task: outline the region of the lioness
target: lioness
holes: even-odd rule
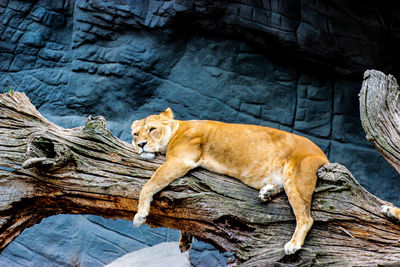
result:
[[[297,224],[294,234],[290,241],[285,244],[284,249],[285,254],[293,254],[300,249],[309,230],[313,223],[310,213],[312,195],[316,185],[318,168],[330,162],[320,148],[306,138],[294,134],[271,128],[253,125],[233,124],[214,121],[203,121],[199,120],[187,121],[174,120],[173,111],[169,108],[158,115],[152,115],[144,119],[133,122],[132,126],[133,144],[138,154],[145,159],[153,159],[156,153],[166,154],[166,162],[158,168],[149,181],[145,184],[140,193],[138,211],[134,218],[133,224],[137,227],[144,223],[148,214],[153,196],[168,185],[174,180],[185,175],[188,171],[197,167],[202,167],[211,171],[237,178],[246,184],[260,191],[259,196],[263,202],[285,190],[296,218]]]

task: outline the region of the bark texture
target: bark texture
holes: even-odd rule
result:
[[[155,196],[147,223],[153,227],[163,226],[185,231],[224,250],[232,252],[236,258],[235,262],[247,266],[286,266],[304,265],[327,266],[395,264],[400,262],[400,225],[381,214],[379,207],[386,203],[367,192],[359,185],[344,166],[337,164],[329,164],[320,168],[318,185],[313,199],[312,210],[314,225],[308,235],[303,249],[293,256],[284,256],[283,245],[290,239],[295,227],[295,220],[285,194],[281,194],[268,203],[260,203],[257,191],[236,180],[200,169],[192,171]],[[23,93],[0,94],[0,252],[26,228],[40,222],[42,218],[60,213],[79,214],[93,214],[111,218],[132,219],[136,211],[140,189],[165,159],[159,156],[151,162],[142,161],[136,155],[131,145],[116,138],[106,129],[104,117],[89,117],[85,126],[72,129],[64,129],[43,118]]]
[[[386,75],[380,71],[372,70],[367,70],[364,74],[364,80],[360,94],[360,109],[362,125],[366,133],[366,137],[389,163],[400,173],[400,89],[395,78],[391,75]]]

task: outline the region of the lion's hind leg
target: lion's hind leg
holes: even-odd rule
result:
[[[284,250],[286,255],[290,255],[295,253],[302,247],[307,234],[314,222],[315,221],[311,218],[310,209],[310,205],[305,205],[305,202],[300,204],[291,204],[296,217],[296,229],[290,241],[285,244]],[[292,199],[291,203],[298,200],[293,196],[289,199]]]
[[[311,216],[310,207],[311,203],[303,199],[298,192],[290,192],[288,195],[289,201],[291,205],[296,218],[296,226],[295,231],[290,241],[285,244],[284,249],[285,254],[289,255],[297,252],[302,246],[304,242],[306,236],[313,224],[313,220]]]
[[[380,207],[381,211],[387,216],[395,219],[400,220],[400,208],[395,207],[386,205],[384,205]]]
[[[288,197],[289,202],[296,218],[296,229],[290,241],[285,244],[284,251],[287,255],[293,254],[301,248],[308,232],[311,228],[313,224],[313,220],[311,216],[311,207],[312,195],[316,186],[317,176],[317,170],[324,162],[319,156],[309,156],[304,158],[297,164],[290,164],[286,166],[285,173],[286,178],[284,183],[285,191]]]

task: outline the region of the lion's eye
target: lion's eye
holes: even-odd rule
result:
[[[151,127],[149,130],[149,134],[150,133],[156,129],[155,127]]]
[[[138,137],[138,133],[133,133],[134,138],[135,137]]]

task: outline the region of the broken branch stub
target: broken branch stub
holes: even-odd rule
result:
[[[381,155],[400,173],[400,89],[395,78],[391,75],[386,75],[378,70],[367,70],[364,74],[364,79],[360,93],[360,113],[362,125],[366,133],[367,140],[371,142]]]

